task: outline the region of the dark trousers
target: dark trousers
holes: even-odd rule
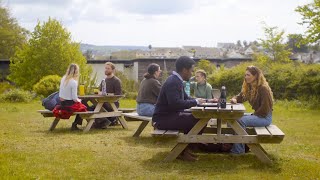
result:
[[[155,122],[155,126],[157,129],[164,130],[178,130],[183,132],[186,134],[191,130],[198,121],[191,113],[184,112],[180,112],[180,113],[173,114],[168,116],[157,116],[157,115],[153,117],[156,123]]]

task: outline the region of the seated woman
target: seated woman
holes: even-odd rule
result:
[[[158,79],[160,76],[161,72],[160,67],[158,64],[153,63],[148,66],[147,73],[144,74],[144,78],[141,82],[139,89],[138,95],[136,100],[137,102],[137,113],[142,116],[147,116],[152,117],[152,116],[154,112],[155,106],[159,93],[160,93],[161,85]]]
[[[194,91],[194,96],[197,98],[202,98],[208,100],[208,102],[217,102],[218,100],[212,96],[212,87],[209,83],[208,84],[206,79],[207,77],[206,72],[203,70],[197,70],[195,74],[195,78],[196,82],[192,82],[192,80],[190,84],[190,89],[193,89]]]
[[[250,127],[261,127],[270,125],[272,121],[273,96],[272,91],[267,82],[261,70],[254,66],[249,66],[246,68],[245,77],[243,83],[241,92],[236,96],[231,99],[231,103],[241,103],[248,100],[250,104],[254,110],[254,113],[250,115],[246,115],[239,119],[238,121],[243,128]],[[232,146],[231,153],[236,154],[241,154],[245,153],[245,145],[237,143]]]
[[[79,99],[77,94],[78,88],[78,81],[80,70],[79,71],[79,66],[76,64],[70,64],[65,75],[63,76],[61,80],[60,85],[59,95],[61,103],[61,109],[66,108],[71,111],[74,112],[79,112],[86,111],[86,106],[82,104],[80,99]],[[80,125],[82,122],[82,120],[78,115],[72,125],[71,130],[79,130],[77,126],[78,122]]]

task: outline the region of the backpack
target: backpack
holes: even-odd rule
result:
[[[46,107],[44,108],[49,110],[52,111],[55,107],[56,105],[60,104],[59,91],[58,91],[56,92],[55,92],[51,94],[46,98],[42,100],[42,106]]]

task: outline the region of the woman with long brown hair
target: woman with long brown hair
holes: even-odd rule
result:
[[[247,66],[241,92],[236,96],[231,99],[231,103],[240,103],[248,101],[254,110],[254,113],[250,115],[246,115],[239,119],[238,121],[243,128],[250,127],[261,127],[270,125],[272,121],[273,94],[271,89],[262,72],[260,69],[254,66]],[[237,143],[233,145],[231,153],[236,154],[241,154],[245,152],[245,148],[244,144],[240,144]]]
[[[153,63],[148,66],[147,73],[144,74],[144,78],[141,82],[138,93],[137,100],[136,98],[137,104],[137,113],[141,116],[147,116],[152,117],[152,116],[154,112],[156,102],[160,92],[161,86],[160,82],[158,80],[161,74],[161,70],[159,65],[155,63]]]

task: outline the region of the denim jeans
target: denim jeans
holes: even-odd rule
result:
[[[238,120],[237,120],[244,129],[247,127],[262,127],[270,125],[272,121],[272,112],[271,112],[265,117],[260,117],[253,115],[245,115]],[[241,143],[234,143],[233,146],[231,150],[231,153],[236,154],[240,154],[245,153],[245,145]]]
[[[155,105],[154,104],[146,103],[138,103],[137,106],[137,113],[141,116],[145,116],[152,117],[155,109]]]

